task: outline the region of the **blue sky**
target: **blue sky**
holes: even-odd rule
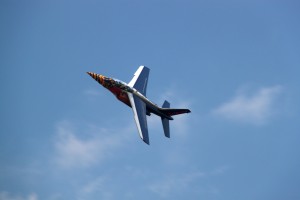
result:
[[[16,1],[0,0],[0,65],[1,88],[0,153],[0,200],[54,200],[73,199],[78,200],[101,199],[160,199],[261,200],[300,199],[300,159],[299,154],[300,126],[299,122],[300,48],[299,1],[217,1],[157,1],[132,0],[120,1]],[[148,118],[151,146],[145,145],[138,136],[131,110],[84,73],[90,71],[109,76],[128,82],[139,65],[146,65],[151,69],[147,96],[159,105],[166,99],[175,107],[186,107],[192,110],[191,114],[176,117],[171,123],[171,139],[164,138],[160,119],[154,115]]]

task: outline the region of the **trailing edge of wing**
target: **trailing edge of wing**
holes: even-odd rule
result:
[[[136,72],[135,72],[134,76],[130,82],[129,82],[128,86],[135,88],[137,90],[145,96],[146,96],[147,85],[150,69],[144,66],[140,66]]]
[[[146,105],[142,100],[135,96],[131,93],[128,93],[128,95],[132,108],[134,115],[134,117],[139,134],[141,138],[145,143],[149,144],[149,140],[147,124],[146,111]]]

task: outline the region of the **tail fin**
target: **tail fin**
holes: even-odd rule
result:
[[[165,136],[169,138],[170,138],[170,131],[169,124],[169,120],[166,118],[161,117],[163,127]],[[170,107],[170,103],[168,101],[164,101],[163,106],[162,104],[162,108],[164,108],[169,109]]]

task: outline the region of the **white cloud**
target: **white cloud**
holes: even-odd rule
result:
[[[33,193],[28,196],[28,200],[38,200],[38,196],[34,193]]]
[[[127,142],[128,137],[135,137],[138,143],[139,138],[133,117],[129,116],[132,120],[129,127],[125,127],[112,129],[109,130],[92,125],[85,125],[84,131],[80,131],[78,128],[74,128],[74,124],[68,121],[59,122],[56,128],[56,136],[54,144],[56,152],[55,159],[55,163],[62,167],[67,169],[73,167],[89,167],[99,163],[106,159],[117,149],[123,144]],[[173,117],[175,120],[170,122],[171,133],[174,137],[187,135],[186,134],[188,127],[187,115]],[[153,115],[148,118],[148,126],[150,130],[149,135],[151,140],[151,129],[159,129],[163,133],[162,125],[159,117]],[[176,107],[183,108],[188,107],[188,103],[184,102],[177,98],[173,98],[176,100]],[[93,91],[87,90],[86,95],[97,95]],[[169,91],[162,95],[167,96],[171,99],[172,93]],[[135,136],[132,132],[136,132]]]
[[[283,88],[282,86],[274,86],[272,87],[268,87],[262,88],[255,93],[254,95],[250,96],[244,93],[240,93],[236,96],[230,101],[222,105],[213,111],[213,114],[219,116],[232,120],[236,121],[240,121],[255,124],[262,124],[266,122],[274,113],[275,108],[274,105],[279,94],[282,92]]]
[[[86,138],[80,138],[76,133],[71,123],[65,121],[58,124],[57,129],[57,135],[55,143],[56,154],[55,161],[58,165],[64,168],[77,167],[88,167],[98,163],[112,154],[113,151],[120,147],[122,143],[126,142],[127,135],[131,135],[126,133],[130,132],[126,129],[121,132],[117,131],[117,133],[93,126],[86,126],[87,131],[79,133],[82,136],[86,136]]]
[[[1,192],[0,193],[0,200],[38,200],[38,197],[36,193],[32,193],[30,194],[26,197],[16,195],[12,195],[7,192],[3,191]]]
[[[93,198],[96,194],[98,198],[103,199],[113,199],[113,193],[109,187],[106,187],[106,183],[110,181],[107,177],[103,176],[104,177],[98,177],[93,180],[90,181],[79,190],[78,196],[77,200],[93,199]]]
[[[217,175],[215,176],[220,175],[221,175],[228,171],[231,167],[228,165],[223,165],[221,166],[220,166],[216,168],[211,172],[209,173],[212,175]]]
[[[193,192],[198,193],[209,193],[214,195],[218,195],[220,193],[218,188],[211,184],[207,184],[206,180],[208,180],[212,177],[214,178],[222,176],[228,172],[232,168],[228,165],[221,165],[209,171],[189,170],[189,166],[185,166],[184,168],[186,172],[184,173],[178,172],[174,174],[170,174],[168,171],[164,176],[159,177],[156,181],[154,181],[148,185],[147,189],[156,194],[161,198],[176,197],[177,194],[183,194],[187,192],[191,193],[191,185],[193,188]]]
[[[103,177],[99,177],[96,179],[91,181],[87,184],[81,189],[81,192],[85,194],[89,194],[101,189],[105,183],[105,178]]]
[[[149,185],[148,189],[163,198],[167,197],[175,192],[180,192],[188,188],[189,185],[196,181],[200,178],[205,176],[205,173],[198,171],[194,171],[196,172],[191,172],[181,175],[175,175],[163,178],[160,180]]]

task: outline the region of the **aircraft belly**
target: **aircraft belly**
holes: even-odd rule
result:
[[[128,94],[119,88],[117,87],[113,87],[109,89],[117,98],[119,100],[128,106],[131,107],[131,105],[129,99]]]
[[[119,96],[117,96],[118,99],[130,107],[131,107],[131,106],[127,93],[123,92],[122,93],[121,92]]]
[[[146,108],[149,113],[153,113],[159,116],[160,116],[160,114],[156,108],[148,104],[146,104]]]
[[[155,107],[150,104],[146,104],[146,109],[148,113],[153,113],[158,116],[165,118],[169,120],[173,120],[173,119],[172,117],[165,114],[160,111],[158,107]]]
[[[138,131],[140,137],[145,143],[149,144],[149,140],[147,120],[147,114],[149,117],[152,113],[160,117],[162,122],[163,126],[164,133],[166,137],[170,137],[169,120],[173,120],[172,116],[185,113],[189,113],[192,112],[188,109],[174,109],[170,108],[170,102],[165,101],[161,107],[151,101],[146,97],[146,93],[150,69],[144,66],[140,66],[138,70],[135,73],[133,78],[128,84],[124,82],[117,79],[106,77],[102,75],[90,72],[87,72],[89,75],[105,88],[115,95],[117,99],[132,108],[134,118]]]

